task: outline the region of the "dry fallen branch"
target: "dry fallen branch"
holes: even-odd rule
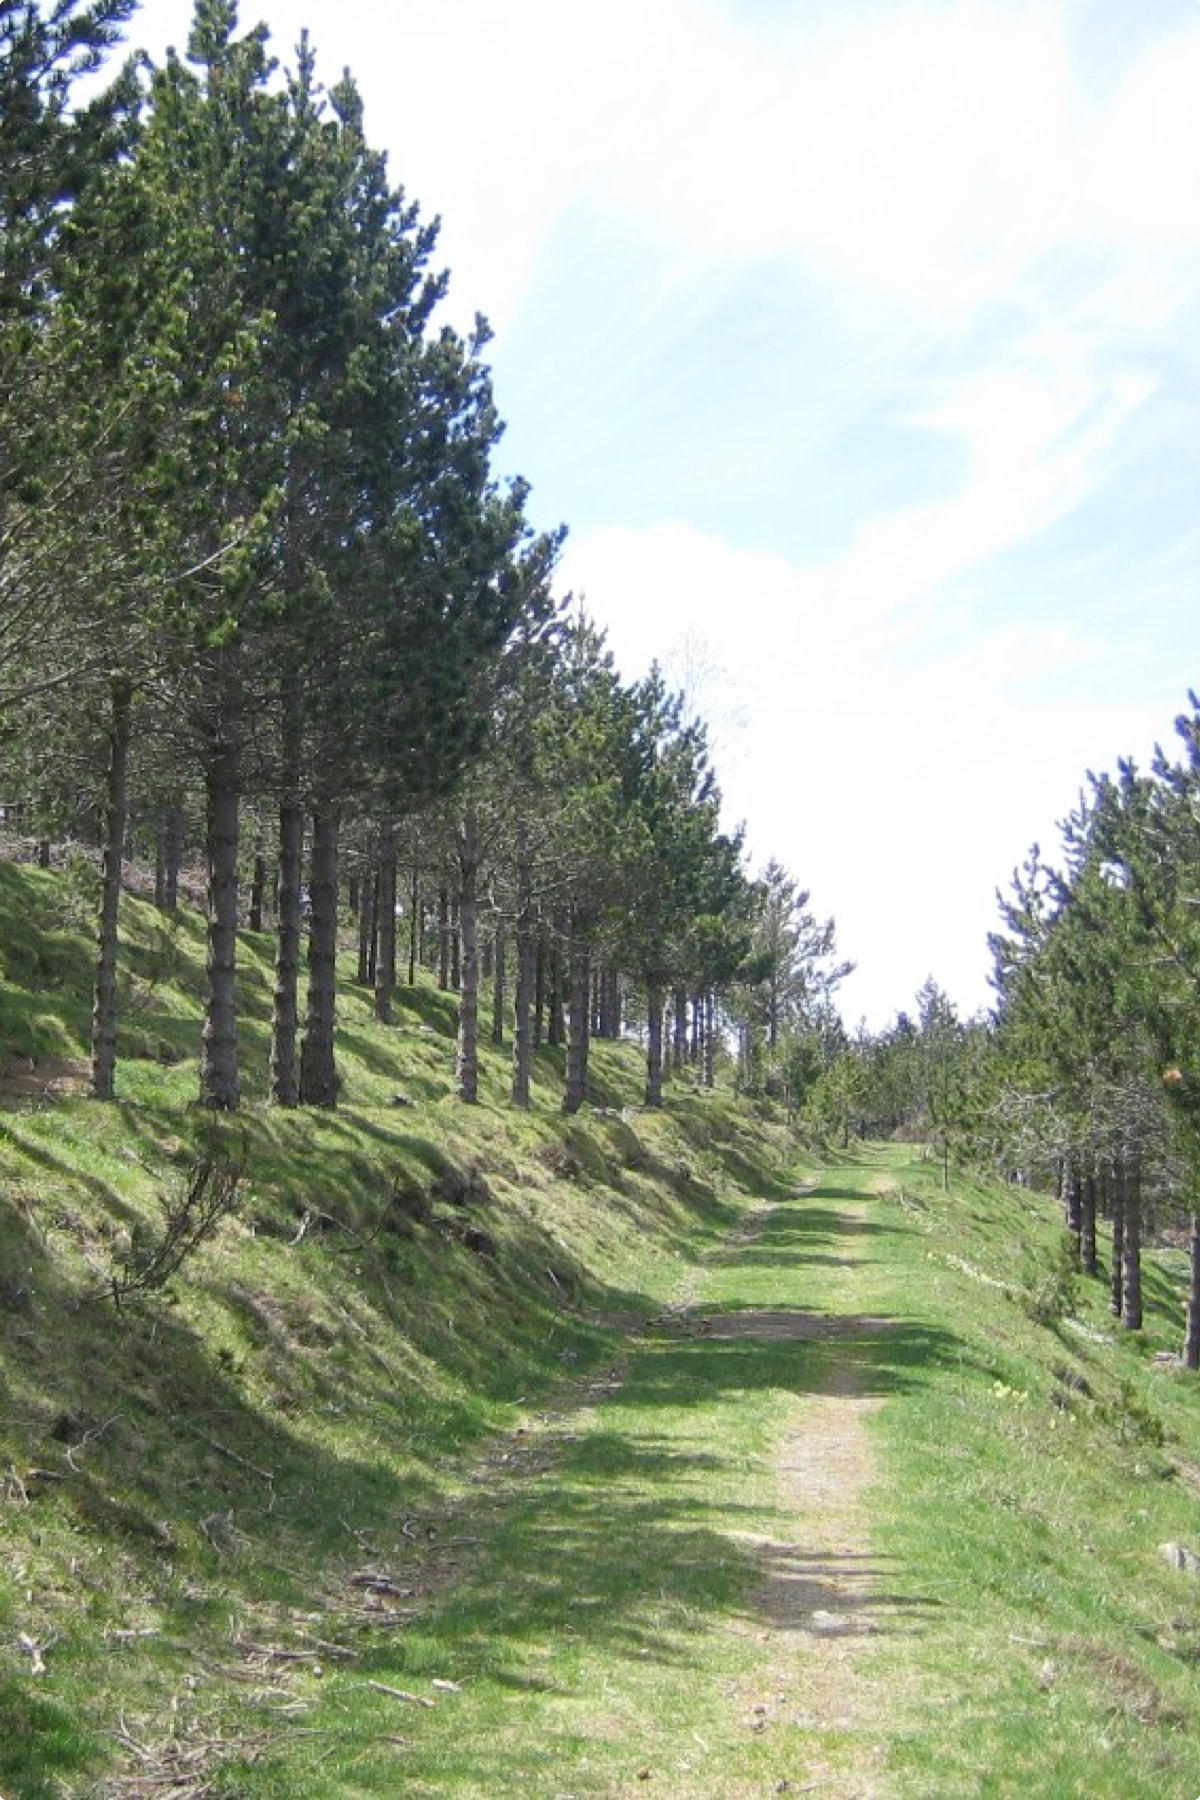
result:
[[[275,1477],[273,1473],[254,1464],[216,1439],[201,1431],[188,1421],[183,1421],[189,1430],[215,1451],[241,1467],[246,1469],[273,1487]]]
[[[373,1680],[368,1680],[366,1686],[389,1697],[430,1709],[434,1707],[435,1703],[432,1699]]]
[[[413,1586],[401,1586],[390,1576],[383,1573],[370,1570],[360,1570],[350,1574],[348,1578],[350,1584],[375,1594],[399,1597],[413,1597]]]

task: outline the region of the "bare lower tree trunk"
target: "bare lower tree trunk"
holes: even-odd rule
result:
[[[91,1043],[93,1096],[100,1100],[113,1100],[116,1060],[118,925],[122,866],[122,851],[128,816],[128,762],[132,731],[132,684],[122,676],[112,682],[101,894],[99,909]]]
[[[672,1070],[676,1074],[681,1073],[687,1060],[688,1028],[687,996],[685,989],[681,986],[675,988],[673,995],[673,1027],[671,1057]]]
[[[567,984],[564,980],[564,957],[563,948],[567,929],[565,920],[558,914],[551,930],[546,959],[547,1042],[552,1046],[562,1045],[566,1037],[566,1022],[564,1004],[564,994]]]
[[[535,949],[535,979],[533,1036],[535,1048],[540,1048],[545,1037],[546,1021],[548,959],[547,932],[544,923],[539,927]]]
[[[371,851],[359,884],[359,903],[356,916],[358,952],[356,978],[359,986],[373,987],[377,966],[377,945],[379,882],[378,865],[375,853]]]
[[[297,1044],[299,1025],[299,979],[301,952],[304,815],[299,790],[300,722],[296,715],[289,726],[285,721],[283,757],[286,764],[284,790],[279,809],[279,852],[276,888],[276,950],[271,1042],[269,1057],[269,1092],[273,1104],[294,1109],[299,1099]]]
[[[1072,1160],[1060,1177],[1065,1210],[1065,1226],[1074,1243],[1076,1263],[1081,1263],[1082,1211],[1082,1183],[1077,1163]]]
[[[1080,1182],[1080,1221],[1079,1254],[1081,1271],[1086,1275],[1094,1277],[1098,1272],[1096,1229],[1097,1196],[1094,1172],[1089,1170]]]
[[[705,1088],[713,1088],[715,1079],[715,1063],[716,1011],[715,994],[711,990],[705,995],[704,1006],[703,1060],[703,1080]]]
[[[516,973],[514,991],[511,1099],[514,1106],[525,1108],[529,1107],[533,1042],[533,1006],[536,981],[537,943],[536,925],[527,888],[523,886],[516,924]]]
[[[1200,1212],[1194,1212],[1191,1217],[1189,1286],[1187,1302],[1186,1329],[1183,1356],[1184,1365],[1190,1370],[1200,1370]]]
[[[256,850],[254,859],[249,906],[248,927],[253,933],[263,931],[264,904],[267,875],[266,858],[261,845]]]
[[[570,974],[570,999],[562,1110],[568,1114],[577,1112],[585,1100],[590,1039],[591,966],[590,947],[581,930],[573,929],[570,938],[569,968]]]
[[[457,959],[459,975],[458,1031],[456,1069],[456,1095],[462,1102],[473,1103],[478,1099],[478,1019],[479,985],[478,910],[477,900],[479,859],[477,821],[469,812],[460,824],[458,854],[460,876],[457,908],[459,955]]]
[[[165,809],[160,809],[157,815],[156,830],[155,903],[158,910],[166,910],[166,860],[167,814]]]
[[[437,917],[438,939],[438,985],[441,992],[449,992],[451,985],[451,949],[450,902],[448,890],[443,886],[439,888]]]
[[[1138,1148],[1132,1148],[1123,1159],[1124,1175],[1124,1214],[1122,1324],[1127,1331],[1141,1330],[1143,1322],[1141,1269],[1142,1205],[1141,1157]]]
[[[408,982],[410,988],[415,986],[417,970],[422,951],[422,913],[419,865],[414,861],[411,877]]]
[[[647,1044],[645,1104],[649,1108],[661,1108],[663,1104],[663,1050],[665,994],[662,985],[651,982],[647,989]]]
[[[184,847],[185,817],[182,805],[176,804],[168,809],[167,821],[166,862],[164,885],[164,906],[167,911],[176,912],[178,904],[179,879]]]
[[[396,895],[397,865],[394,827],[389,821],[380,831],[378,855],[378,899],[377,940],[374,993],[374,1016],[380,1023],[389,1023],[396,976]]]
[[[1110,1206],[1112,1222],[1112,1255],[1110,1273],[1110,1308],[1113,1316],[1119,1318],[1123,1316],[1124,1272],[1124,1233],[1125,1227],[1123,1182],[1115,1179],[1110,1185]]]
[[[503,919],[497,917],[492,947],[493,971],[491,1042],[495,1047],[502,1047],[504,1043],[506,999],[507,955],[506,933]]]
[[[182,806],[174,802],[159,813],[156,853],[155,904],[161,910],[172,912],[177,910],[179,873],[182,856],[184,818]]]
[[[208,864],[207,989],[201,1052],[200,1099],[202,1105],[215,1110],[236,1111],[240,1102],[235,981],[238,908],[238,878],[240,755],[236,742],[219,742],[209,753],[205,774],[207,860]]]
[[[335,1046],[336,976],[339,814],[333,806],[319,805],[314,811],[310,872],[309,973],[307,1009],[301,1052],[300,1100],[305,1104],[329,1108],[337,1104]]]

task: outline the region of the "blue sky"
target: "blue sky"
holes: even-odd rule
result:
[[[780,858],[838,922],[841,951],[859,961],[842,1009],[882,1025],[931,972],[967,1012],[984,1003],[995,892],[1035,838],[1050,846],[1089,769],[1149,750],[1200,681],[1200,4],[1181,0],[610,0],[602,9],[578,0],[264,1],[241,7],[243,25],[265,18],[281,56],[308,24],[327,80],[349,63],[365,95],[368,131],[426,214],[440,214],[456,316],[488,315],[507,466],[531,479],[535,522],[571,528],[562,579],[604,626],[627,676],[658,656],[710,717],[730,818],[745,820],[754,859]],[[187,36],[184,0],[145,0],[132,35],[154,51]]]

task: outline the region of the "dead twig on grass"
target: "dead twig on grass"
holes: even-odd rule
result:
[[[435,1707],[435,1702],[430,1698],[418,1695],[410,1691],[397,1688],[375,1680],[369,1680],[364,1684],[371,1689],[389,1697],[429,1709]]]

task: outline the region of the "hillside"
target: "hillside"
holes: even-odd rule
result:
[[[271,1112],[252,1088],[241,1116],[217,1120],[193,1108],[202,932],[128,898],[119,1103],[100,1108],[80,1095],[87,1022],[87,878],[0,865],[0,1282],[0,1533],[0,1792],[9,1800],[48,1795],[626,1794],[1181,1794],[1200,1792],[1200,1587],[1159,1546],[1199,1550],[1200,1433],[1194,1384],[1158,1354],[1177,1347],[1183,1254],[1166,1246],[1148,1259],[1146,1332],[1116,1335],[1098,1287],[1083,1293],[1062,1266],[1054,1209],[1023,1190],[939,1178],[916,1147],[864,1150],[821,1168],[745,1102],[677,1084],[663,1113],[642,1112],[636,1048],[595,1044],[595,1104],[571,1121],[558,1113],[559,1052],[543,1051],[530,1114],[504,1106],[504,1054],[489,1053],[478,1108],[450,1100],[454,1023],[448,998],[422,986],[383,1029],[349,985],[341,997],[342,1102],[335,1114]],[[236,1174],[236,1204],[173,1276],[159,1263],[166,1211]],[[271,980],[269,939],[242,935],[244,1040],[260,1065]]]

